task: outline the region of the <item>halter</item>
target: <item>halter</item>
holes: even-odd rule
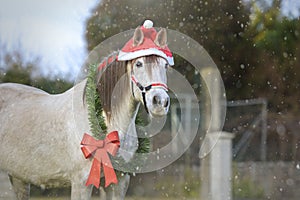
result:
[[[168,91],[168,89],[167,85],[162,83],[156,82],[152,83],[145,87],[139,82],[138,82],[133,73],[132,71],[131,75],[132,91],[133,97],[135,97],[133,87],[133,83],[139,88],[142,94],[143,101],[146,112],[149,113],[148,108],[146,102],[146,93],[154,87],[161,88],[165,90],[166,91]]]

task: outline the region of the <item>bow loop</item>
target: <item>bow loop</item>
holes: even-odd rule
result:
[[[105,140],[105,143],[107,152],[108,152],[113,156],[115,156],[120,146],[120,143],[118,133],[117,131],[114,131],[112,132],[108,135],[107,136]]]

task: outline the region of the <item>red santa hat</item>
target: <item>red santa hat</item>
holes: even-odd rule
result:
[[[156,55],[164,58],[167,60],[169,65],[174,65],[174,62],[171,50],[167,46],[167,42],[166,29],[161,29],[158,33],[153,26],[153,22],[150,20],[146,20],[142,27],[138,27],[135,31],[134,35],[125,45],[120,51],[118,57],[118,61],[125,61],[134,59],[140,57],[150,55]]]

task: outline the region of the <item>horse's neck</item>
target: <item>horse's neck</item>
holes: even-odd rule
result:
[[[113,102],[110,116],[111,116],[109,121],[106,121],[107,129],[108,127],[108,132],[114,131],[116,130],[121,133],[124,134],[127,132],[128,126],[133,119],[133,113],[135,109],[135,104],[131,92],[129,85],[128,87],[124,87],[123,89],[128,90],[123,93],[124,95],[122,97],[117,95],[117,99]],[[73,100],[73,105],[76,110],[80,110],[80,113],[84,115],[79,118],[84,118],[82,117],[88,118],[88,112],[86,103],[83,102],[84,96],[83,98],[86,83],[86,79],[73,87],[72,91],[68,92],[72,92]]]
[[[127,87],[121,87],[128,91],[123,92],[123,96],[116,95],[118,99],[116,102],[115,107],[112,103],[112,107],[111,118],[110,123],[108,127],[108,131],[117,130],[120,140],[120,144],[119,155],[127,162],[131,160],[138,147],[138,139],[135,124],[135,120],[137,109],[137,105],[134,101],[131,92],[129,84]]]
[[[108,131],[116,130],[123,134],[127,133],[128,126],[132,120],[135,104],[130,91],[130,87],[128,86],[129,87],[124,87],[124,89],[129,90],[124,93],[126,95],[120,96],[116,95],[116,99],[114,104],[112,104],[111,117],[109,122],[108,123]]]

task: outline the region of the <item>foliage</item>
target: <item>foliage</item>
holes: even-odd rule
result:
[[[239,182],[234,181],[233,190],[233,194],[235,198],[250,198],[259,199],[263,199],[264,195],[264,192],[262,188],[250,181],[252,180],[245,178],[244,179],[239,181]]]
[[[190,198],[199,198],[200,180],[198,176],[193,172],[192,172],[191,168],[187,167],[184,169],[184,173],[183,177],[165,175],[164,178],[159,180],[155,185],[155,190],[160,193],[163,196],[170,198],[174,197],[181,198],[185,197]]]
[[[232,191],[234,199],[238,198],[255,199],[264,199],[265,194],[264,190],[261,185],[258,184],[253,182],[250,177],[247,176],[243,177],[240,176],[237,170],[237,166],[236,163],[233,163],[233,169],[232,188],[233,191]]]
[[[290,112],[297,115],[299,108],[299,104],[297,102],[300,96],[292,91],[299,90],[300,73],[299,64],[299,49],[298,47],[300,43],[299,36],[300,26],[299,19],[292,19],[282,16],[280,10],[280,1],[274,0],[272,5],[263,11],[255,5],[253,5],[253,11],[249,28],[246,35],[253,44],[259,54],[256,65],[251,67],[251,74],[248,74],[243,81],[248,82],[248,86],[244,87],[246,91],[251,91],[252,95],[266,97],[270,103],[269,107],[271,111],[275,112],[286,113]]]
[[[103,115],[103,111],[100,100],[99,94],[97,91],[95,80],[97,69],[97,65],[90,65],[89,68],[89,73],[88,73],[86,89],[85,94],[86,101],[88,108],[89,117],[89,121],[91,129],[92,134],[94,138],[101,139],[101,140],[105,139],[107,128],[105,122],[104,116]]]
[[[233,181],[233,194],[234,198],[239,198],[256,199],[264,199],[264,190],[258,185],[254,183],[248,178],[244,178],[244,179],[238,181],[236,180]]]

